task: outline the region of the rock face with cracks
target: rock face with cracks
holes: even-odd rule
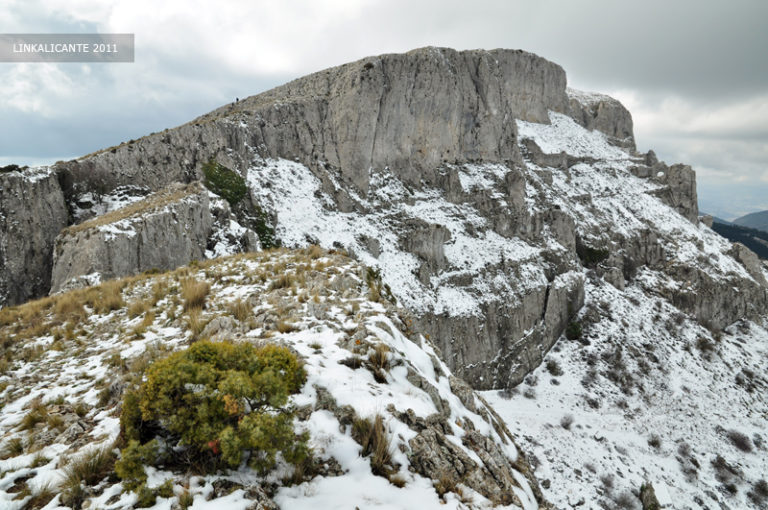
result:
[[[199,180],[202,165],[212,159],[238,172],[249,184],[248,200],[253,206],[249,226],[256,231],[274,229],[284,246],[342,247],[365,264],[381,270],[381,292],[389,291],[414,314],[416,324],[435,339],[450,367],[477,388],[512,387],[532,371],[582,307],[586,269],[621,289],[642,267],[663,268],[669,280],[662,291],[685,312],[716,329],[742,317],[756,315],[767,302],[765,284],[747,255],[734,260],[728,248],[698,223],[695,176],[690,166],[659,163],[653,153],[636,153],[630,115],[622,105],[609,97],[566,89],[566,75],[560,66],[522,50],[460,51],[427,47],[398,55],[383,55],[324,70],[219,109],[176,128],[56,166],[61,199],[71,204],[86,193],[103,193],[130,184],[158,191],[172,183]],[[195,250],[191,238],[178,255],[182,260]],[[32,269],[43,282],[49,269],[41,263]],[[141,271],[141,266],[132,259],[124,264],[128,271]],[[57,287],[67,279],[56,274]]]
[[[125,208],[119,209],[110,215],[100,216],[62,232],[56,239],[52,275],[51,293],[89,285],[89,276],[94,275],[97,281],[130,275],[149,270],[168,270],[204,258],[207,241],[211,233],[213,223],[207,191],[198,185],[183,186],[176,185]]]

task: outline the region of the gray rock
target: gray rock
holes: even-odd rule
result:
[[[747,247],[741,243],[737,242],[733,244],[731,251],[731,255],[744,266],[747,271],[757,282],[763,286],[768,286],[759,257]]]
[[[169,270],[205,257],[205,248],[212,229],[212,219],[208,203],[208,191],[196,184],[187,186],[173,186],[129,207],[115,211],[112,215],[99,217],[62,232],[56,241],[53,262],[51,293],[55,293],[77,284],[85,275],[97,275],[102,280],[130,275],[152,269]]]
[[[55,174],[50,172],[37,170],[20,172],[0,173],[0,306],[17,304],[47,294],[50,287],[52,262],[51,257],[55,238],[68,223],[68,213],[63,194]]]
[[[261,156],[296,159],[317,170],[319,160],[340,171],[343,178],[363,192],[368,189],[368,168],[390,169],[400,177],[411,181],[434,180],[434,171],[443,161],[520,160],[514,118],[548,123],[548,111],[569,112],[565,73],[560,66],[527,52],[517,50],[465,51],[428,47],[401,54],[392,54],[369,58],[309,75],[264,93],[218,109],[183,126],[59,165],[68,196],[89,189],[111,190],[122,184],[135,184],[157,190],[172,182],[188,182],[199,177],[201,165],[214,156],[230,168],[247,168],[253,159],[248,148],[258,146]],[[254,130],[240,127],[240,119],[256,126]]]
[[[633,122],[630,112],[617,100],[606,95],[591,93],[585,93],[568,88],[569,108],[569,115],[585,128],[598,130],[608,135],[610,140],[617,145],[635,150],[635,145],[633,131]]]
[[[690,166],[679,164],[668,167],[662,163],[658,163],[652,167],[652,177],[657,181],[666,185],[663,189],[655,193],[663,202],[674,208],[683,216],[694,224],[698,223],[698,203],[695,177],[695,173]]]

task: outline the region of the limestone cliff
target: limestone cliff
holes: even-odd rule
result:
[[[46,170],[25,170],[21,172],[0,173],[0,306],[19,303],[47,293],[51,283],[51,256],[55,238],[68,221],[68,213],[65,201],[55,174]]]
[[[441,48],[424,48],[400,55],[379,55],[313,74],[222,108],[181,126],[56,166],[66,203],[84,203],[82,196],[102,194],[128,184],[152,190],[200,179],[202,165],[212,159],[238,172],[248,183],[251,229],[274,229],[284,246],[343,247],[365,264],[381,270],[382,279],[400,303],[414,312],[418,325],[435,339],[451,368],[478,388],[514,386],[536,366],[583,305],[585,276],[592,271],[621,290],[645,268],[664,268],[669,280],[661,290],[683,310],[717,330],[741,317],[759,314],[767,301],[764,284],[730,256],[730,246],[698,223],[694,171],[688,166],[659,163],[653,154],[636,154],[630,113],[610,97],[567,90],[565,72],[557,65],[527,52],[507,50],[459,52]],[[143,266],[132,255],[125,260],[124,271],[141,271]],[[48,269],[41,263],[32,269],[43,279]],[[182,245],[185,261],[194,243]],[[56,275],[57,287],[69,277]]]

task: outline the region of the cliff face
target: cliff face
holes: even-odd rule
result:
[[[95,278],[95,282],[134,274],[152,269],[163,270],[173,269],[194,260],[202,260],[212,227],[207,190],[198,185],[181,186],[157,193],[130,206],[66,229],[57,237],[53,263],[51,293],[95,283],[88,279]]]
[[[417,324],[435,338],[451,368],[479,388],[514,386],[536,366],[583,305],[585,276],[591,271],[620,289],[634,282],[641,268],[662,268],[670,283],[662,289],[682,310],[718,329],[741,317],[758,315],[766,301],[765,286],[729,255],[730,246],[698,223],[694,172],[685,165],[666,166],[650,154],[635,153],[631,116],[621,104],[609,97],[567,90],[564,71],[555,64],[526,52],[506,50],[456,52],[448,49],[426,48],[399,55],[381,55],[316,73],[220,109],[177,128],[57,166],[63,196],[70,205],[93,193],[102,194],[129,184],[152,190],[200,178],[202,164],[213,158],[246,178],[250,203],[260,215],[253,228],[274,226],[284,246],[343,247],[368,266],[377,267],[399,302],[414,312]],[[98,242],[70,239],[72,263],[59,253],[55,286],[63,285],[81,247]],[[121,273],[142,271],[142,263],[114,251]],[[42,279],[48,269],[40,263],[34,268]],[[188,260],[188,256],[168,255],[168,260]]]
[[[51,293],[92,285],[101,281],[153,270],[169,270],[209,256],[219,256],[241,251],[254,251],[259,249],[258,239],[253,232],[237,224],[225,201],[218,199],[212,204],[207,190],[198,183],[187,185],[175,184],[132,204],[63,230],[56,239],[52,270]]]
[[[51,279],[51,255],[56,235],[68,224],[68,213],[65,201],[55,174],[47,171],[25,171],[21,172],[0,173],[0,306],[19,303],[47,293]]]

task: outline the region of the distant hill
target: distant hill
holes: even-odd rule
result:
[[[749,228],[734,224],[726,224],[715,221],[712,228],[719,234],[733,242],[740,242],[746,246],[758,255],[762,259],[768,260],[768,232],[751,228]]]
[[[716,223],[720,223],[726,225],[730,225],[734,223],[716,216],[713,216],[713,221]]]
[[[736,219],[731,223],[741,226],[768,232],[768,211],[760,211],[762,212],[751,213]]]

